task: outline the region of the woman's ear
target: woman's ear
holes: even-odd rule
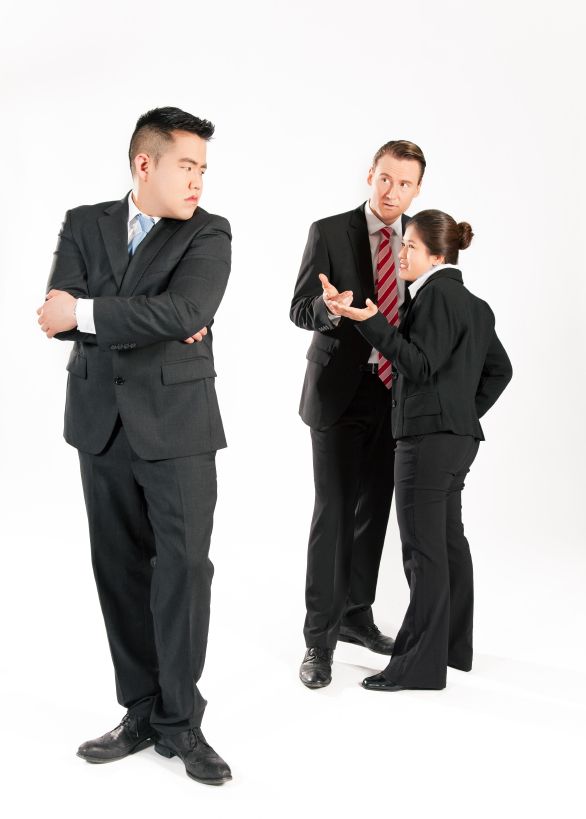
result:
[[[437,266],[445,263],[445,257],[443,256],[432,256],[431,258],[433,266]]]

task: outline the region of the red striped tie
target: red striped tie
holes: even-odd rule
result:
[[[392,229],[384,227],[380,229],[381,238],[377,254],[376,277],[376,300],[379,311],[383,313],[389,323],[395,326],[399,324],[397,279],[393,257],[391,242]],[[379,361],[378,376],[388,390],[392,388],[392,364],[379,351],[378,356]]]

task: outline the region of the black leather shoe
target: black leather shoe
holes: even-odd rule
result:
[[[379,673],[366,678],[362,681],[362,687],[368,690],[379,691],[387,691],[394,692],[403,690],[407,690],[404,687],[386,679],[382,673]]]
[[[230,767],[226,763],[207,742],[200,728],[193,728],[173,735],[167,736],[160,735],[155,744],[155,750],[164,757],[171,758],[177,755],[183,762],[188,776],[202,783],[212,785],[220,785],[232,779]]]
[[[305,686],[312,689],[324,687],[330,684],[332,679],[331,668],[333,660],[333,650],[320,647],[309,647],[306,652],[302,663],[300,667],[299,674],[300,679]]]
[[[104,763],[121,759],[152,745],[155,739],[155,733],[150,725],[148,717],[144,716],[134,716],[129,712],[123,718],[120,724],[111,731],[98,738],[82,743],[76,754],[90,763]]]
[[[338,638],[341,641],[360,645],[376,653],[382,654],[387,656],[392,654],[394,647],[394,640],[391,638],[382,634],[376,625],[372,624],[367,626],[357,626],[341,625]]]

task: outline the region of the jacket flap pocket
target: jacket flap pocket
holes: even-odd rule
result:
[[[81,378],[87,378],[87,360],[84,356],[80,356],[73,348],[66,366],[67,371]]]
[[[315,333],[311,344],[305,357],[309,360],[320,364],[324,366],[328,364],[331,357],[338,348],[340,343],[339,339],[319,333]]]
[[[417,393],[406,398],[404,405],[404,418],[410,418],[424,416],[441,414],[441,407],[438,394],[434,393]]]
[[[167,362],[162,365],[162,380],[165,385],[175,384],[197,380],[205,378],[213,378],[217,376],[212,363],[207,357],[198,357],[196,358],[174,362]]]
[[[329,351],[321,349],[312,344],[307,351],[306,358],[310,361],[320,364],[324,366],[328,364],[330,360],[332,353]]]

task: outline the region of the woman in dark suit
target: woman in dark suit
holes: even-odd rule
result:
[[[468,247],[473,235],[469,223],[458,223],[442,211],[426,210],[413,217],[405,230],[400,257],[400,277],[408,281],[411,300],[399,328],[393,327],[370,299],[362,310],[351,306],[341,297],[336,304],[335,313],[355,321],[357,330],[393,365],[392,426],[396,444],[395,461],[396,503],[405,572],[410,585],[410,602],[389,663],[383,672],[366,678],[361,685],[370,690],[396,691],[408,688],[441,689],[446,685],[447,665],[468,672],[472,663],[473,579],[471,556],[461,520],[461,494],[467,474],[484,437],[479,420],[504,390],[512,375],[511,363],[494,330],[494,316],[489,306],[466,289],[457,265],[459,250]]]

